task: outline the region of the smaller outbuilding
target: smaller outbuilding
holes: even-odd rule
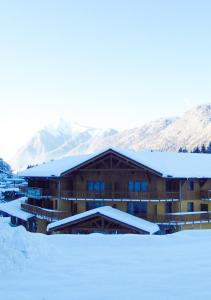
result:
[[[156,224],[134,216],[116,209],[109,206],[105,206],[93,209],[49,224],[47,228],[48,233],[58,232],[63,233],[73,233],[75,234],[80,233],[84,234],[95,233],[117,234],[118,233],[123,234],[123,233],[146,234],[154,234],[159,231],[159,226]]]

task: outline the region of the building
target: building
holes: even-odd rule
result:
[[[28,181],[27,199],[21,203],[21,210],[35,217],[31,220],[36,220],[36,226],[28,224],[27,228],[36,228],[37,232],[55,231],[64,232],[107,232],[102,224],[103,220],[102,215],[98,215],[98,220],[101,224],[99,229],[93,217],[95,210],[107,206],[113,207],[115,211],[125,212],[124,217],[132,215],[148,222],[159,225],[160,233],[169,233],[185,229],[196,229],[211,228],[211,155],[204,154],[158,152],[143,151],[139,152],[127,151],[118,149],[109,149],[90,155],[68,157],[57,161],[53,161],[28,169],[20,174]],[[116,216],[116,223],[108,224],[109,232],[131,232],[132,228],[128,231],[116,225],[121,225]],[[83,213],[87,211],[91,211],[86,217],[86,225],[82,225],[80,216],[75,219],[75,215]],[[64,220],[58,230],[56,223],[61,224],[60,220]],[[21,221],[16,218],[13,225]],[[74,228],[71,227],[73,222],[74,220]]]

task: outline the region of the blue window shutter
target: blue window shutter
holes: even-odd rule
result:
[[[135,190],[134,188],[135,192],[140,192],[141,190],[141,182],[139,181],[135,181]]]
[[[87,183],[87,189],[89,192],[93,192],[93,181],[89,180]]]
[[[128,190],[129,192],[133,192],[134,190],[134,181],[129,181],[128,184]]]
[[[134,206],[132,202],[129,202],[128,205],[128,213],[132,213],[133,215],[134,211]]]
[[[141,184],[141,191],[146,192],[148,191],[148,182],[146,181],[142,181]]]
[[[100,184],[100,191],[103,192],[104,192],[105,188],[105,185],[103,181],[101,181]]]
[[[100,182],[99,181],[95,181],[94,184],[94,190],[95,192],[99,192],[100,190]]]

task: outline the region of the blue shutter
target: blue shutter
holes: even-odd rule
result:
[[[99,192],[100,190],[100,182],[99,181],[95,181],[94,184],[94,190],[95,192]]]
[[[134,185],[135,189],[134,187],[135,192],[140,192],[141,190],[141,182],[139,181],[135,181]]]
[[[133,192],[134,190],[134,181],[129,181],[128,184],[128,190],[129,192]]]
[[[146,181],[142,181],[141,184],[141,191],[146,192],[148,191],[148,182]]]
[[[89,180],[87,183],[87,188],[88,192],[93,192],[93,181]]]
[[[103,181],[101,181],[100,184],[100,191],[103,192],[104,192],[105,188],[105,185]]]
[[[134,206],[132,202],[129,202],[128,205],[128,213],[129,213],[133,214],[134,212]]]

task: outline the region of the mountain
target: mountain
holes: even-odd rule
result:
[[[61,119],[53,124],[48,125],[40,131],[25,145],[17,152],[11,162],[12,167],[16,170],[25,168],[27,165],[41,163],[53,159],[58,159],[71,154],[77,154],[90,153],[97,150],[108,147],[118,147],[132,149],[136,150],[147,149],[166,151],[177,151],[181,147],[185,147],[190,150],[199,145],[206,144],[211,140],[211,104],[206,104],[195,107],[185,113],[180,117],[161,119],[150,122],[140,127],[124,130],[120,132],[114,129],[101,129],[82,126],[76,123],[71,123]]]
[[[113,129],[104,130],[90,127],[82,126],[76,123],[67,122],[63,119],[59,119],[58,121],[45,127],[29,140],[29,142],[20,149],[18,151],[13,158],[11,162],[13,169],[17,170],[25,168],[29,165],[32,165],[48,161],[48,160],[61,158],[79,146],[77,145],[82,145],[88,141],[97,139],[101,137],[105,138],[109,135],[110,136],[117,133],[117,131]],[[81,146],[80,154],[86,150]]]
[[[0,180],[1,178],[7,176],[5,177],[12,175],[12,171],[10,165],[1,158],[0,159]]]

